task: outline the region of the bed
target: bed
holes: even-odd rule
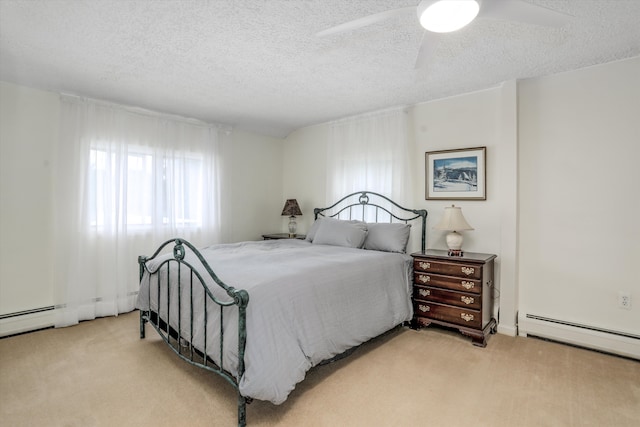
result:
[[[411,290],[412,262],[405,249],[412,244],[425,249],[426,210],[408,209],[377,193],[361,191],[346,196],[329,207],[314,209],[314,222],[304,239],[288,239],[220,244],[198,249],[180,237],[164,242],[151,257],[139,256],[140,288],[137,304],[140,314],[140,337],[145,338],[145,326],[148,322],[181,359],[219,374],[235,387],[238,398],[238,426],[246,426],[246,405],[255,398],[281,404],[312,367],[342,357],[365,342],[410,321],[412,317]]]

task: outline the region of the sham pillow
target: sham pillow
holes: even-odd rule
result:
[[[316,219],[308,231],[305,239],[306,241],[313,242],[314,239],[318,229],[322,221],[326,219],[326,218],[321,217],[317,219]]]
[[[363,247],[364,249],[391,252],[405,253],[410,233],[410,225],[401,223],[367,223],[368,232]]]
[[[339,220],[331,218],[324,218],[320,224],[313,238],[313,244],[321,244],[337,246],[341,246],[355,248],[362,248],[364,242],[367,235],[367,225],[364,221],[350,220]]]

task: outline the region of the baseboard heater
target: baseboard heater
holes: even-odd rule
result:
[[[640,359],[640,335],[561,320],[533,314],[519,314],[518,330],[520,335],[541,337],[601,351],[633,358]]]
[[[0,314],[0,337],[6,337],[32,331],[53,327],[54,323],[54,314],[55,306],[48,306],[4,314]]]

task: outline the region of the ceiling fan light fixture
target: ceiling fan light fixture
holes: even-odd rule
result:
[[[455,31],[461,29],[475,19],[479,11],[479,4],[477,0],[423,0],[419,5],[417,10],[420,23],[426,30],[433,32],[442,33]]]

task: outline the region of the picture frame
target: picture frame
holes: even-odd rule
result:
[[[425,152],[425,200],[486,200],[486,147],[475,147],[469,148]]]

